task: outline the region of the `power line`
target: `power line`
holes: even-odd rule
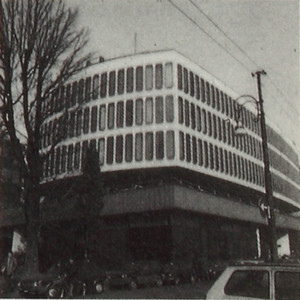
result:
[[[195,21],[179,7],[175,4],[171,1],[173,0],[168,0],[170,3],[172,5],[187,18],[197,27],[205,34],[211,39],[222,49],[235,60],[244,67],[247,71],[251,72],[251,70],[241,61],[234,56],[233,56],[231,52],[230,52],[221,44],[215,39],[206,31]]]
[[[258,67],[260,66],[243,50],[234,40],[230,38],[228,34],[217,25],[219,24],[217,24],[200,8],[191,0],[189,0],[192,5],[196,7],[196,9],[210,21],[221,33],[237,47],[248,59]]]
[[[231,42],[234,46],[238,49],[253,63],[258,67],[259,67],[259,65],[232,39],[214,20],[209,16],[197,5],[191,0],[188,1],[203,15]],[[288,100],[284,94],[276,85],[271,79],[267,74],[267,76],[272,85],[281,96],[287,101],[286,103],[293,109],[297,110]],[[274,98],[279,104],[280,102],[276,99],[278,98]]]

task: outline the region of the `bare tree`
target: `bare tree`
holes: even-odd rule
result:
[[[27,232],[27,247],[26,266],[27,270],[38,271],[38,239],[39,217],[39,202],[41,195],[42,163],[48,154],[40,151],[41,134],[41,125],[50,113],[46,109],[42,109],[43,105],[55,92],[59,85],[63,84],[72,76],[81,70],[90,59],[90,54],[84,55],[83,50],[87,43],[87,30],[76,30],[76,21],[79,12],[75,9],[66,8],[64,3],[60,0],[55,1],[49,0],[0,0],[0,47],[1,52],[0,65],[0,91],[1,115],[3,123],[9,135],[16,160],[20,168],[24,191],[23,195]],[[52,146],[49,151],[53,151]]]

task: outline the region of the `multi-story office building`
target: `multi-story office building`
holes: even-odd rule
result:
[[[45,186],[53,186],[52,190],[58,191],[62,185],[80,175],[84,153],[88,147],[94,147],[99,152],[99,163],[108,192],[104,200],[104,207],[98,214],[90,231],[91,246],[100,256],[117,261],[148,259],[166,260],[175,259],[198,260],[226,260],[232,258],[251,258],[267,254],[267,220],[260,213],[258,203],[265,193],[260,129],[254,110],[242,107],[242,119],[248,134],[242,138],[236,136],[234,131],[237,104],[235,100],[238,96],[228,87],[198,66],[175,51],[161,51],[153,53],[139,54],[91,64],[58,91],[43,107],[51,113],[43,124],[41,146],[44,152],[55,142],[55,150],[45,162],[43,170]],[[293,146],[273,128],[267,127],[278,236],[288,235],[290,250],[296,251],[296,237],[299,226],[299,220],[290,215],[300,208],[300,190],[298,157]],[[71,218],[66,208],[64,218]],[[63,201],[55,200],[63,206]]]

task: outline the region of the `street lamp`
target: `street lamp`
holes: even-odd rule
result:
[[[240,113],[242,108],[246,103],[251,102],[256,105],[257,113],[257,122],[259,119],[260,123],[263,157],[264,168],[265,188],[265,202],[261,206],[262,209],[266,211],[267,215],[269,232],[270,258],[272,262],[276,262],[278,258],[277,245],[277,237],[275,217],[273,197],[273,191],[271,178],[270,165],[269,153],[268,148],[267,135],[264,110],[263,105],[263,101],[261,89],[261,74],[266,75],[266,72],[262,70],[252,74],[252,76],[257,76],[258,100],[250,95],[242,95],[236,99],[237,107],[237,124],[235,128],[235,134],[238,136],[244,136],[246,132],[242,122]],[[242,104],[241,99],[247,99]]]

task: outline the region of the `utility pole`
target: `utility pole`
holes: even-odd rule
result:
[[[273,194],[273,190],[271,178],[269,154],[267,136],[265,117],[263,105],[263,102],[261,86],[261,75],[266,75],[266,72],[263,70],[253,73],[252,76],[257,78],[258,97],[258,101],[260,110],[260,123],[262,143],[263,158],[264,166],[265,188],[265,198],[266,204],[268,208],[267,214],[269,233],[269,240],[271,260],[272,262],[276,262],[278,260],[277,239],[276,225],[274,209]]]

